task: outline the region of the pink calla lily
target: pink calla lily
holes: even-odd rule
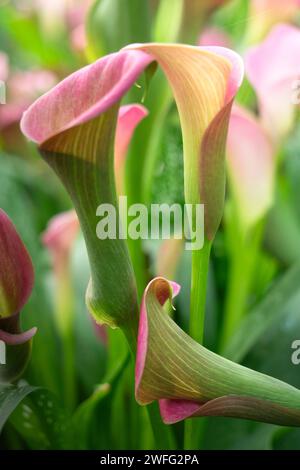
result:
[[[25,135],[39,144],[40,152],[61,178],[72,198],[86,242],[91,266],[91,281],[87,294],[88,306],[98,322],[104,322],[130,329],[131,337],[137,325],[136,296],[134,277],[127,250],[123,240],[98,240],[95,231],[97,206],[102,202],[116,204],[116,189],[110,161],[113,155],[114,136],[120,100],[149,64],[154,61],[158,62],[170,82],[178,108],[182,127],[184,145],[186,182],[186,199],[188,203],[204,202],[206,209],[206,224],[205,231],[207,238],[212,239],[219,225],[223,211],[225,178],[225,144],[230,111],[233,99],[243,77],[243,67],[240,57],[234,52],[224,48],[212,47],[203,48],[176,44],[141,44],[128,46],[117,53],[111,54],[72,74],[35,102],[23,115],[21,127]],[[119,266],[116,273],[115,266]]]
[[[34,277],[32,263],[28,253],[25,247],[12,223],[4,211],[0,209],[0,257],[1,261],[0,280],[0,310],[2,318],[10,316],[20,311],[27,301],[31,293],[33,286],[33,279]]]
[[[185,198],[186,203],[196,204],[202,202],[205,207],[205,234],[209,241],[213,239],[220,223],[223,211],[225,188],[225,146],[230,113],[233,100],[243,78],[243,65],[239,56],[229,49],[215,46],[207,47],[198,47],[170,44],[153,44],[128,45],[127,49],[137,49],[147,52],[152,55],[162,68],[171,86],[177,106],[180,118],[183,138],[184,158]]]
[[[23,332],[20,325],[20,312],[30,296],[33,286],[34,275],[32,263],[28,253],[14,226],[4,211],[0,209],[0,341],[3,341],[7,346],[9,360],[6,365],[1,365],[0,376],[0,383],[15,380],[22,372],[27,364],[30,353],[30,341],[38,329],[32,328]]]
[[[161,277],[152,280],[146,288],[141,305],[135,374],[135,392],[137,401],[144,406],[158,399],[163,421],[168,425],[187,418],[206,416],[223,416],[248,419],[284,425],[300,426],[300,390],[276,379],[234,363],[208,350],[188,336],[173,320],[164,308],[165,301],[170,301],[180,292],[180,286]]]
[[[296,103],[293,103],[294,85],[296,80],[298,80],[300,75],[300,67],[299,63],[295,58],[300,54],[300,29],[296,27],[284,24],[281,24],[274,27],[265,40],[259,45],[250,49],[247,53],[245,59],[245,65],[247,77],[257,93],[259,104],[259,109],[263,124],[269,132],[276,143],[291,130],[296,109]]]

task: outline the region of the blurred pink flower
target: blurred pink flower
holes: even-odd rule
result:
[[[45,70],[32,70],[28,71],[21,71],[11,72],[7,71],[7,103],[0,108],[0,130],[5,128],[17,122],[21,119],[23,113],[28,106],[39,96],[47,91],[56,84],[57,80],[53,72]]]
[[[274,150],[269,137],[265,131],[253,115],[246,110],[238,106],[234,106],[231,115],[228,134],[227,148],[228,171],[232,190],[234,194],[240,221],[246,229],[259,221],[270,207],[273,201],[273,194],[275,161]]]
[[[78,218],[74,210],[70,210],[59,214],[53,217],[50,221],[47,228],[42,237],[43,244],[47,247],[52,257],[53,267],[58,284],[61,284],[66,287],[67,277],[70,282],[70,261],[71,251],[75,241],[79,233],[80,227]],[[97,324],[93,317],[90,316],[96,335],[105,346],[107,343],[107,332],[105,326]],[[66,293],[64,291],[63,296],[65,297]]]
[[[200,36],[198,40],[198,45],[201,46],[212,46],[231,47],[231,40],[227,33],[218,28],[214,27],[209,27],[205,29],[204,29]]]
[[[55,38],[59,35],[69,35],[70,43],[74,50],[81,52],[85,46],[85,22],[88,11],[92,3],[92,0],[52,0],[47,2],[44,0],[17,0],[15,8],[23,14],[37,17],[40,30],[48,39]]]
[[[245,62],[246,74],[250,82],[254,88],[258,97],[260,114],[264,125],[276,142],[287,134],[292,128],[296,107],[293,99],[295,92],[295,85],[300,77],[300,63],[297,59],[300,55],[300,29],[289,25],[281,24],[274,27],[264,42],[250,49],[245,56]]]
[[[52,256],[54,269],[58,275],[64,270],[69,263],[70,252],[80,229],[79,222],[75,210],[71,210],[59,214],[53,217],[50,221],[47,228],[42,237],[43,244],[48,248]]]
[[[74,0],[69,3],[66,13],[66,19],[70,36],[70,43],[74,50],[78,52],[82,52],[86,48],[87,42],[85,27],[86,27],[85,22],[89,10],[93,0]]]
[[[300,0],[250,0],[249,25],[248,35],[251,42],[256,42],[265,37],[265,36],[276,23],[288,22],[294,19],[300,8]]]
[[[74,28],[71,32],[70,36],[71,42],[71,44],[74,50],[80,52],[84,51],[87,45],[87,40],[85,30],[85,26],[84,24],[80,24]]]
[[[22,102],[26,103],[30,102],[50,88],[56,84],[57,80],[55,76],[52,72],[45,70],[32,70],[28,71],[18,71],[11,74],[9,81],[9,91],[11,96],[11,100],[15,102],[22,103]]]

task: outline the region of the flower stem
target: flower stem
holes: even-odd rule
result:
[[[65,404],[68,409],[73,410],[76,403],[76,377],[74,351],[74,306],[73,301],[74,295],[69,268],[67,264],[59,276],[57,296],[57,317],[56,315],[58,329],[60,333],[63,345],[62,370],[62,374],[64,397]]]
[[[201,250],[194,250],[192,253],[192,265],[191,288],[190,328],[189,331],[191,337],[201,344],[203,342],[205,321],[206,293],[210,254],[212,243],[205,239],[204,245]],[[184,441],[184,449],[189,450],[199,448],[204,429],[204,421],[190,419],[185,422]]]
[[[205,240],[203,248],[200,250],[194,250],[192,253],[192,264],[191,287],[191,297],[190,320],[190,325],[189,332],[191,337],[202,345],[204,333],[205,311],[207,282],[211,245],[211,241]]]

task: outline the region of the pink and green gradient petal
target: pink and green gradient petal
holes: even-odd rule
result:
[[[21,123],[21,129],[28,138],[40,144],[64,131],[85,123],[95,118],[106,111],[118,102],[130,88],[142,72],[153,59],[148,55],[139,51],[122,51],[104,57],[72,74],[47,93],[41,97],[24,113]]]
[[[169,82],[177,105],[182,130],[184,157],[184,168],[185,202],[192,204],[203,203],[205,207],[205,233],[208,239],[213,239],[222,217],[225,191],[225,145],[229,118],[232,102],[243,78],[243,66],[242,61],[238,54],[228,49],[216,46],[204,47],[189,46],[180,44],[167,44],[151,43],[126,46],[125,50],[135,49],[149,53],[159,63]]]

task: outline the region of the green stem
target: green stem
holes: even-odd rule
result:
[[[203,248],[200,250],[194,250],[192,253],[192,265],[191,288],[190,328],[189,330],[190,336],[200,343],[203,342],[205,322],[205,317],[206,297],[208,273],[211,247],[212,243],[206,239]],[[190,419],[185,422],[184,439],[184,449],[187,450],[197,449],[201,444],[205,424],[204,420],[196,420]]]
[[[139,302],[143,295],[143,293],[148,282],[147,275],[147,269],[145,256],[143,250],[142,241],[141,239],[133,240],[129,238],[127,241],[128,247],[133,268],[135,276],[136,282],[137,291]]]
[[[64,401],[67,408],[73,410],[76,403],[76,378],[74,352],[74,333],[73,329],[74,321],[73,315],[74,309],[73,301],[74,295],[72,287],[71,276],[67,265],[59,275],[57,280],[58,284],[57,301],[57,326],[60,333],[63,345],[62,360],[62,377]]]
[[[203,248],[200,250],[194,250],[192,253],[192,264],[191,287],[191,297],[190,320],[190,327],[189,332],[191,337],[201,344],[203,341],[204,332],[205,312],[206,298],[207,282],[211,245],[211,241],[205,240]]]

